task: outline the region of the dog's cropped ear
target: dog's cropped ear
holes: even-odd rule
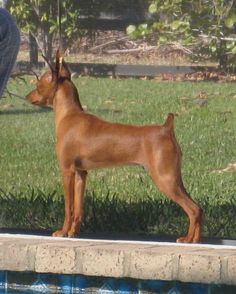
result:
[[[58,79],[61,78],[66,78],[70,80],[71,79],[71,75],[70,71],[67,66],[63,59],[60,55],[59,50],[57,50],[56,55],[55,71]]]
[[[67,79],[71,80],[71,73],[68,67],[63,59],[64,58],[60,58],[60,66],[59,73],[59,77],[63,78],[67,78]]]
[[[55,70],[57,77],[58,78],[59,78],[60,66],[61,59],[59,50],[57,50],[56,55],[56,57]]]
[[[51,72],[52,77],[52,81],[55,81],[57,78],[57,72],[56,71],[51,64],[46,56],[42,55],[43,58],[47,64]]]

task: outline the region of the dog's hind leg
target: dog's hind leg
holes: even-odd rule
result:
[[[201,241],[201,223],[202,213],[201,209],[190,197],[187,193],[182,183],[171,175],[165,175],[160,176],[157,172],[152,172],[151,175],[154,182],[161,192],[165,194],[166,196],[179,205],[180,205],[187,215],[189,219],[189,227],[187,236],[177,239],[177,242],[196,243]]]
[[[189,219],[189,227],[187,235],[178,239],[177,238],[177,242],[196,243],[201,241],[201,231],[202,213],[202,209],[193,201],[188,193],[187,193],[182,181],[181,170],[181,152],[178,146],[177,147],[173,145],[172,148],[163,148],[157,156],[154,155],[149,165],[149,171],[154,182],[161,192],[165,194],[169,198],[180,206],[184,211],[187,215]]]
[[[80,228],[83,218],[83,208],[84,196],[86,181],[87,172],[85,171],[76,171],[75,177],[74,188],[74,201],[72,218],[72,222],[71,227],[68,233],[68,237],[73,237],[78,234],[79,234]]]

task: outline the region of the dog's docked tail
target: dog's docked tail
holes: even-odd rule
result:
[[[169,113],[167,118],[163,126],[168,127],[166,128],[172,129],[173,127],[174,118],[174,114],[173,113]]]

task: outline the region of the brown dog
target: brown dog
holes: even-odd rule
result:
[[[89,170],[99,168],[132,164],[137,164],[142,166],[148,171],[156,185],[166,196],[181,206],[189,218],[189,227],[187,236],[179,238],[176,242],[201,242],[201,232],[202,210],[188,195],[184,187],[181,176],[181,150],[175,138],[173,127],[174,114],[169,114],[164,125],[135,126],[108,122],[84,111],[80,102],[78,92],[71,79],[71,75],[65,63],[57,52],[55,69],[49,64],[50,70],[43,74],[37,83],[37,88],[27,95],[27,99],[33,104],[40,105],[52,105],[54,110],[56,134],[56,152],[63,181],[65,202],[65,217],[62,229],[55,232],[52,236],[63,236],[74,237],[79,231],[83,216],[83,202],[87,172]]]

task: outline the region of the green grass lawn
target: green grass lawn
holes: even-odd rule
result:
[[[190,82],[163,82],[129,79],[117,80],[84,77],[73,80],[79,89],[81,101],[86,110],[111,121],[136,124],[163,124],[169,111],[175,113],[175,132],[183,152],[183,177],[186,188],[194,199],[201,204],[205,211],[204,236],[215,236],[236,237],[236,171],[227,173],[217,173],[212,171],[225,168],[229,163],[236,163],[236,83]],[[63,195],[54,149],[54,132],[53,111],[29,105],[25,100],[7,97],[0,100],[0,140],[1,144],[0,157],[0,182],[2,209],[0,220],[0,226],[10,226],[32,228],[54,228],[62,222],[63,212]],[[123,167],[89,172],[86,194],[86,215],[83,231],[121,231],[166,234],[183,234],[186,226],[186,220],[181,210],[160,194],[144,170],[138,167]],[[26,82],[11,80],[8,85],[9,90],[24,97],[34,86],[29,77]],[[199,95],[207,101],[201,108],[198,102]]]

